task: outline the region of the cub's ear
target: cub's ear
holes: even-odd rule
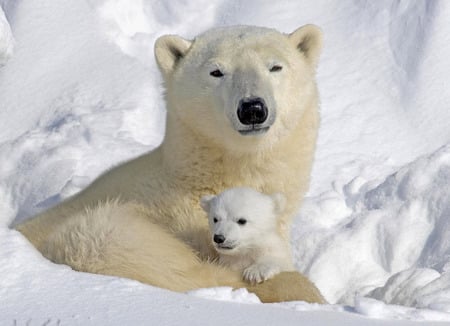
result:
[[[155,43],[154,50],[156,61],[160,70],[166,79],[170,74],[171,74],[179,61],[181,59],[185,56],[189,49],[192,44],[192,42],[175,35],[165,35],[158,38]]]
[[[217,197],[213,195],[206,195],[202,197],[200,201],[200,205],[205,212],[209,213],[212,201]]]
[[[322,47],[323,39],[322,32],[320,28],[312,24],[308,24],[299,28],[287,36],[289,39],[298,50],[300,52],[304,55],[307,62],[314,67],[318,66],[317,65],[318,61]]]
[[[285,195],[281,193],[275,193],[271,195],[271,197],[274,203],[275,211],[276,214],[280,214],[283,213],[284,210],[286,205],[286,200],[287,202]]]

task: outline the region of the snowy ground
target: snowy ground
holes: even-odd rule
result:
[[[450,70],[450,3],[444,0],[304,1],[239,1],[73,0],[0,0],[0,274],[0,324],[5,325],[123,325],[127,324],[184,325],[248,325],[265,324],[402,325],[417,321],[450,321],[450,90],[447,83]],[[332,305],[310,305],[299,302],[262,306],[256,297],[243,290],[234,291],[224,288],[200,290],[187,294],[179,294],[122,279],[73,272],[67,266],[57,266],[43,259],[20,234],[7,228],[10,221],[21,221],[82,189],[100,173],[111,166],[155,147],[162,140],[164,120],[161,82],[153,57],[153,43],[157,36],[168,33],[192,37],[210,27],[235,24],[264,25],[288,32],[305,23],[314,23],[324,28],[325,46],[318,74],[322,103],[322,123],[311,189],[293,227],[293,243],[296,265],[315,282]]]

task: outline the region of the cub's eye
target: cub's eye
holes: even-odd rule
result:
[[[210,75],[217,78],[223,77],[225,75],[218,69],[215,70],[210,72]]]
[[[215,216],[213,219],[214,224],[215,223],[219,222],[218,221],[218,220]]]
[[[247,222],[247,220],[243,218],[241,218],[236,222],[240,225],[245,225]]]
[[[270,68],[270,72],[277,72],[282,70],[284,68],[280,65],[275,65]]]

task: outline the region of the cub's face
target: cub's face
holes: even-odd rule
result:
[[[201,205],[208,215],[209,225],[211,232],[211,240],[217,251],[222,254],[230,255],[241,254],[247,251],[258,248],[264,245],[266,241],[270,241],[270,237],[277,232],[277,218],[284,206],[284,196],[280,194],[269,195],[265,195],[248,188],[232,188],[216,196],[204,196],[201,201]]]
[[[318,28],[308,25],[288,35],[283,34],[271,29],[243,26],[212,30],[198,37],[193,41],[188,41],[176,36],[163,36],[156,42],[155,51],[157,61],[165,79],[167,90],[167,98],[170,114],[174,114],[191,129],[218,144],[236,151],[240,149],[245,151],[271,145],[293,129],[298,123],[306,107],[316,100],[317,96],[315,88],[314,72],[321,45],[321,34]]]

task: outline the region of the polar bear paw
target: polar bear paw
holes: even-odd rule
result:
[[[243,276],[244,280],[248,282],[253,284],[262,282],[271,278],[277,274],[282,271],[277,264],[264,262],[266,263],[257,263],[250,266],[243,271]]]

